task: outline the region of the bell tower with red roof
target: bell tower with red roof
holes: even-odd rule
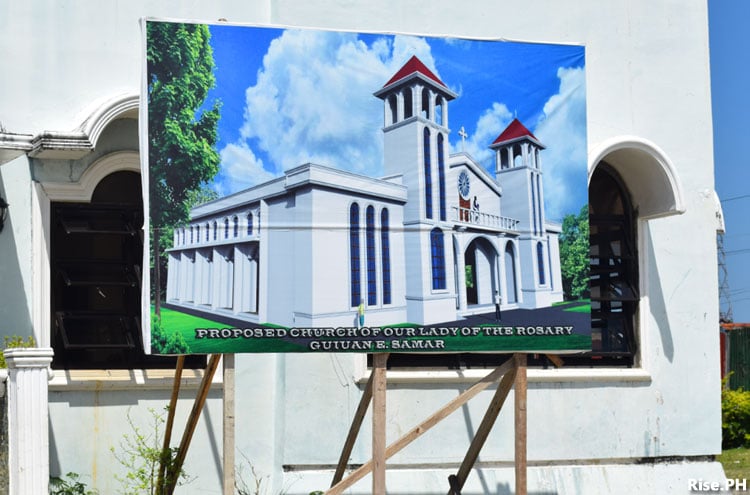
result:
[[[449,321],[455,317],[455,306],[447,301],[455,301],[455,274],[449,268],[453,266],[453,253],[448,219],[447,186],[449,151],[448,102],[458,96],[414,55],[374,95],[384,102],[384,175],[392,177],[400,176],[401,182],[407,189],[407,201],[403,210],[404,224],[410,226],[404,235],[405,249],[407,318],[411,321]]]
[[[533,305],[537,304],[536,298],[541,297],[540,289],[552,287],[551,257],[558,256],[557,242],[550,241],[557,236],[550,231],[545,219],[543,179],[541,152],[545,147],[518,119],[514,119],[489,147],[495,151],[495,164],[496,180],[503,186],[503,211],[505,215],[519,220],[519,253],[522,265],[530,268],[522,272],[522,285],[524,289],[524,301]]]
[[[502,184],[505,191],[519,193],[519,199],[509,198],[507,193],[504,199],[504,208],[505,214],[521,220],[520,228],[528,232],[533,236],[543,236],[545,227],[544,202],[542,179],[541,151],[546,148],[516,117],[489,147],[495,151],[495,170],[497,181]]]
[[[387,176],[402,175],[404,185],[409,188],[409,205],[405,221],[445,221],[445,175],[449,151],[448,142],[448,102],[457,97],[417,56],[412,56],[374,95],[384,101],[384,171]]]

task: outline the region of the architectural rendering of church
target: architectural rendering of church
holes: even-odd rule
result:
[[[500,295],[503,310],[544,308],[562,300],[558,237],[562,227],[545,220],[541,152],[545,146],[516,119],[489,146],[495,153],[495,178],[465,152],[449,154],[448,104],[458,96],[414,56],[374,95],[384,102],[384,177],[374,178],[311,163],[287,170],[282,177],[193,208],[189,225],[175,230],[173,247],[169,251],[167,302],[171,306],[227,316],[245,321],[303,327],[356,325],[357,309],[363,304],[369,326],[403,323],[430,324],[459,320],[464,316],[494,310],[495,296]]]

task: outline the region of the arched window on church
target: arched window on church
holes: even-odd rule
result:
[[[381,251],[382,273],[382,281],[383,303],[384,305],[391,304],[391,284],[390,261],[389,227],[389,216],[387,208],[383,208],[381,212]]]
[[[210,223],[207,222],[205,226],[205,240],[207,243],[210,239],[209,234],[210,227]]]
[[[247,236],[251,236],[253,232],[253,217],[252,213],[248,213],[247,216]]]
[[[192,226],[190,226],[190,244],[193,244],[194,242],[194,227]]]
[[[414,115],[413,103],[413,99],[412,89],[409,87],[405,88],[403,92],[404,108],[404,119],[408,119]]]
[[[545,283],[544,255],[544,250],[542,242],[537,242],[536,249],[537,259],[538,275],[539,285],[544,285]]]
[[[233,237],[238,237],[239,231],[239,220],[237,216],[234,216],[233,219]]]
[[[429,129],[425,127],[423,131],[423,144],[424,166],[424,186],[426,218],[431,219],[433,218],[432,189],[431,164],[430,147],[430,133]]]
[[[446,221],[446,192],[445,169],[443,146],[444,140],[442,133],[438,133],[437,144],[438,163],[439,185],[439,216],[441,221]]]
[[[389,116],[390,120],[386,124],[388,125],[396,123],[398,118],[398,112],[397,99],[396,95],[391,95],[388,99]]]
[[[366,208],[366,255],[367,277],[367,283],[368,305],[377,305],[377,278],[376,267],[375,230],[374,207],[371,205]]]
[[[430,90],[426,87],[422,89],[421,100],[421,116],[426,119],[430,120],[432,117],[430,114]]]
[[[443,125],[443,98],[441,95],[437,95],[435,99],[435,110],[434,121],[439,125]]]
[[[214,221],[213,224],[213,240],[217,240],[218,230],[218,226],[217,221]]]
[[[350,303],[352,307],[358,307],[361,301],[361,284],[360,247],[359,207],[357,203],[353,203],[350,208],[349,219],[349,227],[350,261]]]
[[[590,234],[589,238],[591,271],[590,278],[592,330],[592,355],[631,361],[636,351],[635,322],[639,299],[638,286],[638,258],[636,238],[635,215],[628,190],[618,173],[608,164],[601,162],[596,168],[592,176],[589,187],[590,212],[589,217]]]
[[[229,238],[229,220],[230,219],[226,218],[224,220],[224,238],[227,239]]]
[[[196,243],[200,243],[200,238],[201,230],[200,225],[197,225],[196,228]]]
[[[445,257],[444,242],[442,229],[437,228],[433,228],[430,234],[431,246],[432,278],[432,290],[444,290],[446,287],[446,280]]]

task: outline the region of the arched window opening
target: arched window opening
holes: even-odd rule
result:
[[[253,217],[252,213],[248,213],[247,216],[247,236],[251,236],[253,232]]]
[[[520,145],[515,145],[517,146],[513,146],[513,167],[521,167],[524,165],[523,162],[523,154],[522,149]]]
[[[200,241],[201,228],[200,225],[197,225],[196,228],[196,242],[199,243]]]
[[[430,114],[430,92],[428,88],[423,88],[421,98],[421,116],[426,119],[430,120],[432,117]]]
[[[432,290],[444,290],[446,286],[445,254],[443,234],[442,230],[438,228],[434,228],[430,233],[431,247],[432,275]]]
[[[435,99],[435,110],[434,121],[439,125],[443,125],[443,102],[444,100],[442,96],[438,95]]]
[[[423,143],[424,165],[424,177],[426,218],[431,219],[433,218],[432,187],[431,166],[430,143],[430,133],[429,129],[425,127],[423,133]]]
[[[229,220],[230,219],[226,218],[224,220],[224,238],[227,239],[229,238]]]
[[[590,269],[591,310],[592,322],[592,355],[631,364],[636,351],[635,320],[639,300],[638,285],[638,258],[636,238],[635,217],[629,193],[620,176],[611,166],[603,162],[595,169],[589,185]]]
[[[367,281],[368,305],[373,305],[377,304],[377,282],[376,263],[375,240],[375,230],[374,207],[371,205],[366,208],[366,254],[367,276]]]
[[[536,249],[537,258],[538,276],[539,285],[545,285],[545,279],[544,256],[544,250],[542,242],[537,242]]]
[[[237,216],[234,216],[233,219],[233,237],[238,237],[239,229],[239,220]]]
[[[350,305],[353,307],[358,307],[362,299],[361,294],[361,283],[360,248],[359,207],[357,203],[353,203],[350,208],[349,223],[350,229],[350,237],[349,241],[350,247],[350,276],[351,280],[350,293]]]
[[[441,221],[446,221],[446,190],[445,171],[444,150],[443,152],[444,139],[443,134],[439,132],[437,142],[438,163],[439,183],[439,216]]]
[[[408,119],[414,115],[413,102],[413,96],[411,88],[405,88],[403,93],[404,105],[404,119]]]
[[[388,99],[389,116],[390,120],[386,124],[392,124],[396,123],[398,119],[397,100],[396,95],[391,95]]]
[[[381,252],[382,276],[383,304],[391,304],[392,300],[391,293],[390,253],[389,234],[389,216],[387,208],[383,208],[381,212]]]
[[[218,232],[218,225],[217,221],[214,221],[213,224],[213,239],[214,241],[217,240]]]
[[[209,232],[210,228],[210,223],[206,223],[205,228],[205,240],[207,243],[210,239],[209,235],[210,236]]]

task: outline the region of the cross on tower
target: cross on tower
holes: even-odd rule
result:
[[[458,134],[462,139],[462,151],[465,151],[465,141],[468,136],[463,126],[462,125],[458,133]]]

